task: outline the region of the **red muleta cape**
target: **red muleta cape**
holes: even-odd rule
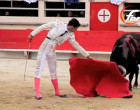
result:
[[[128,80],[124,78],[118,69],[116,63],[108,61],[94,60],[92,59],[78,58],[75,57],[69,60],[70,68],[70,78],[71,76],[70,83],[73,88],[74,88],[77,93],[81,94],[85,97],[94,97],[98,95],[103,96],[110,98],[125,97],[132,97],[132,95],[130,91],[129,90],[129,84]]]

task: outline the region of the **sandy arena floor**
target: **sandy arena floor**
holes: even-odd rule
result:
[[[140,89],[133,89],[133,98],[129,99],[119,98],[106,98],[100,97],[84,98],[80,95],[76,93],[69,83],[70,78],[69,75],[69,66],[68,61],[59,61],[57,62],[58,68],[59,81],[60,87],[62,92],[67,94],[69,98],[61,98],[54,96],[54,92],[49,76],[47,64],[46,66],[43,73],[41,83],[41,90],[43,98],[43,99],[38,101],[34,99],[34,86],[33,81],[35,68],[36,60],[28,60],[26,75],[26,78],[24,82],[24,72],[26,59],[4,59],[0,58],[0,110],[140,110]],[[140,81],[139,79],[139,83],[140,85]]]

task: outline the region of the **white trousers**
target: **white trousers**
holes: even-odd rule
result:
[[[46,59],[47,58],[48,65],[51,78],[51,79],[55,79],[57,78],[56,67],[56,56],[55,49],[56,45],[50,40],[46,38],[41,45],[39,49],[39,51],[37,57],[37,64],[35,73],[35,77],[40,78],[42,74]]]

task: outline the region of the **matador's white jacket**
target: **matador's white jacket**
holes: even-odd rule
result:
[[[49,31],[47,36],[45,37],[49,37],[52,41],[53,45],[56,46],[57,44],[60,45],[64,43],[64,42],[68,40],[74,48],[75,48],[85,57],[89,56],[89,55],[79,44],[75,39],[75,37],[74,33],[69,31],[70,30],[67,30],[67,24],[64,24],[64,23],[57,20],[50,22],[42,25],[37,28],[33,31],[31,33],[32,36],[34,36],[38,33],[45,29],[50,29],[50,31]],[[68,32],[62,36],[59,35],[62,35],[65,31],[66,31]]]

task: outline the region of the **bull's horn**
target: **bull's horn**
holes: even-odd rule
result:
[[[123,76],[126,76],[126,70],[122,65],[118,65],[118,68],[121,69],[123,73],[122,72]]]

